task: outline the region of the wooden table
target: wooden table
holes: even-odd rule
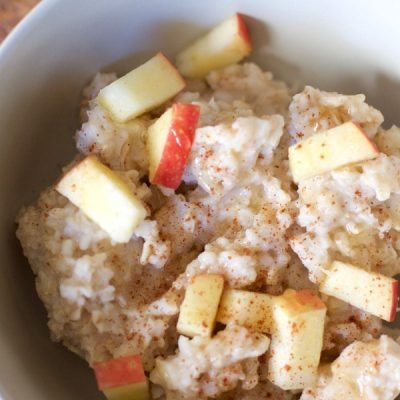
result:
[[[37,4],[41,0],[0,0],[0,42],[4,40],[4,39],[13,28],[20,20],[33,6]]]

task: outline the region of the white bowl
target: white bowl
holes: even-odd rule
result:
[[[172,56],[201,32],[236,11],[247,15],[255,46],[254,58],[278,76],[297,83],[309,83],[323,89],[366,93],[369,102],[383,111],[386,117],[386,126],[400,120],[398,109],[400,102],[400,26],[398,22],[400,3],[396,0],[338,0],[331,2],[316,0],[301,1],[282,0],[278,1],[248,0],[223,1],[207,0],[196,1],[162,0],[89,0],[82,1],[44,0],[18,27],[0,48],[0,219],[1,223],[0,336],[0,396],[5,400],[41,400],[100,399],[91,371],[75,356],[49,340],[44,310],[35,294],[33,277],[16,241],[13,222],[18,209],[36,198],[37,194],[57,176],[61,166],[71,159],[73,152],[72,136],[77,126],[77,111],[81,88],[98,69],[125,71],[160,50]]]

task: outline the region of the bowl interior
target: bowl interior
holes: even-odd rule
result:
[[[49,340],[44,310],[35,294],[33,276],[16,240],[14,220],[19,208],[32,202],[41,190],[52,182],[74,154],[73,135],[77,125],[77,113],[81,89],[98,70],[126,71],[161,50],[171,57],[200,33],[238,10],[246,16],[254,42],[255,51],[252,58],[279,77],[300,88],[305,82],[324,89],[350,93],[366,93],[368,102],[382,110],[386,118],[385,126],[400,122],[396,106],[400,103],[400,47],[395,39],[400,37],[400,26],[396,18],[400,13],[400,4],[394,0],[376,1],[336,1],[334,7],[320,1],[294,2],[287,0],[275,2],[237,0],[233,2],[158,0],[97,0],[94,8],[93,2],[69,2],[61,0],[44,0],[0,48],[0,189],[0,243],[2,256],[0,290],[0,392],[5,400],[27,399],[34,400],[100,399],[92,374],[83,361]]]

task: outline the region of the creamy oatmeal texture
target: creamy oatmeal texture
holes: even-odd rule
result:
[[[200,106],[200,119],[181,188],[177,191],[148,184],[148,162],[146,150],[146,130],[162,112],[163,107],[126,123],[116,123],[94,100],[100,89],[116,79],[115,74],[98,74],[85,90],[82,105],[82,125],[75,137],[78,155],[69,168],[86,155],[94,154],[119,175],[146,205],[149,216],[136,230],[128,243],[113,243],[106,233],[52,187],[44,191],[35,205],[23,209],[19,214],[17,236],[36,276],[37,290],[48,311],[51,336],[91,363],[139,353],[151,380],[153,397],[171,400],[222,399],[337,399],[391,400],[400,393],[400,344],[382,333],[382,320],[335,298],[319,294],[327,309],[322,357],[315,385],[300,391],[282,390],[267,380],[269,336],[231,323],[211,337],[187,338],[177,333],[176,326],[180,305],[191,278],[201,273],[217,273],[224,276],[226,287],[280,295],[287,288],[316,290],[332,261],[337,260],[391,277],[400,272],[400,130],[396,127],[384,130],[382,113],[365,103],[364,95],[351,96],[324,92],[309,86],[293,97],[288,87],[254,64],[248,63],[210,72],[204,81],[192,81],[174,100]],[[375,159],[345,167],[293,184],[288,164],[288,146],[350,120],[359,123],[382,152]]]

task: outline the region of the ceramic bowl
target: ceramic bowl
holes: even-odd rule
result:
[[[161,50],[171,57],[205,30],[237,11],[245,15],[253,38],[255,50],[252,57],[264,67],[272,70],[276,76],[299,86],[308,83],[324,89],[352,93],[366,93],[368,102],[382,110],[386,117],[385,126],[400,122],[398,107],[400,103],[400,26],[398,22],[400,3],[396,0],[340,0],[325,2],[319,0],[297,1],[285,0],[275,1],[253,0],[218,1],[212,0],[193,1],[165,0],[43,0],[6,40],[0,48],[0,250],[1,257],[0,270],[0,397],[4,400],[42,400],[101,399],[91,372],[84,362],[61,346],[50,341],[44,310],[35,293],[33,277],[16,240],[14,220],[18,209],[36,198],[41,189],[52,182],[73,155],[73,134],[78,125],[77,114],[81,89],[98,70],[126,71]]]

